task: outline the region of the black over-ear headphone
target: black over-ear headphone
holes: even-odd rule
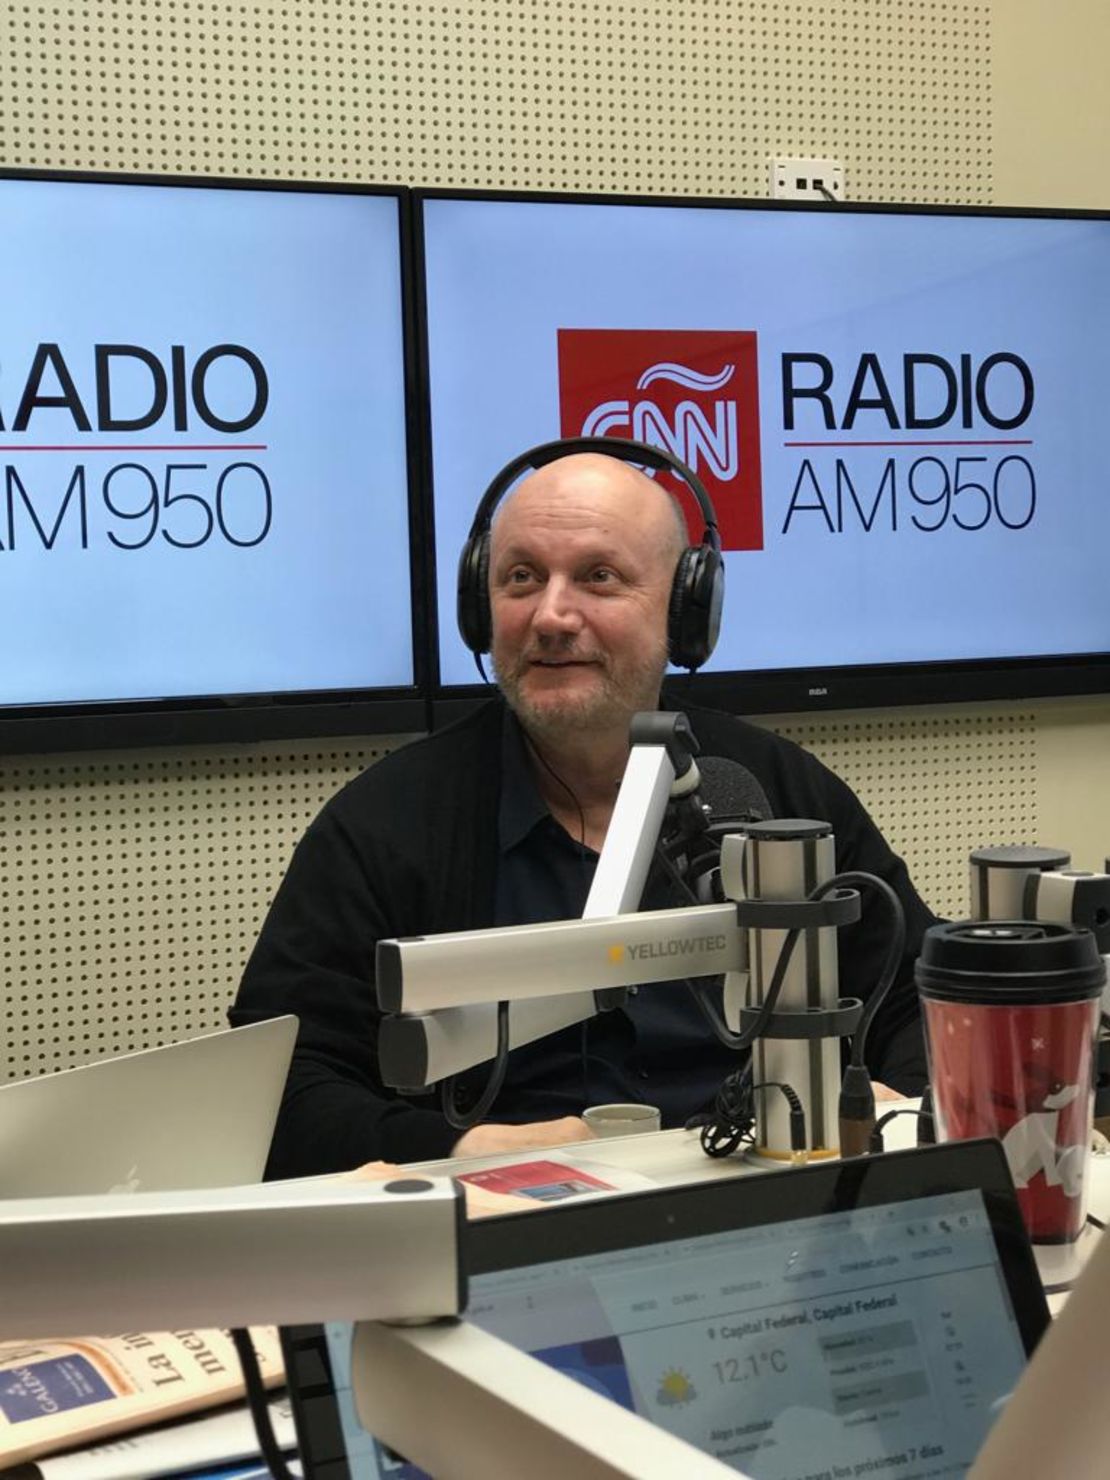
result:
[[[701,510],[705,526],[700,545],[687,547],[678,561],[672,585],[668,616],[668,650],[671,663],[692,670],[701,666],[712,653],[719,631],[724,590],[724,571],[717,518],[710,499],[701,481],[686,464],[665,449],[625,438],[585,437],[547,441],[518,455],[496,475],[484,493],[476,511],[459,561],[457,611],[458,628],[465,644],[477,656],[490,650],[491,622],[488,586],[491,520],[498,503],[523,472],[578,453],[598,453],[659,471],[670,471],[687,485]]]

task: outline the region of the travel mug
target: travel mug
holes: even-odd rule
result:
[[[1030,1236],[1041,1243],[1067,1243],[1078,1237],[1085,1219],[1085,1186],[1092,1127],[1096,1033],[1106,968],[1091,932],[1068,924],[1016,920],[955,922],[934,926],[926,932],[915,973],[924,1018],[934,1110],[940,1140],[995,1137],[1003,1144]]]

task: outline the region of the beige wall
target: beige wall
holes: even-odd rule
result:
[[[1042,841],[1071,848],[1074,866],[1102,872],[1110,858],[1110,702],[1104,700],[1060,701],[1039,711],[1039,750],[1037,780]]]
[[[1106,65],[1110,54],[1110,7],[1101,0],[994,0],[993,11],[994,199],[999,204],[1110,210],[1110,171],[1107,167],[1107,148],[1110,143],[1110,82]],[[1076,866],[1101,869],[1110,853],[1110,701],[1068,700],[1037,705],[1039,741],[1037,783],[1043,840],[1071,847]],[[1030,600],[1067,601],[1067,592],[1030,593]],[[1110,550],[1107,554],[1106,625],[1110,637]]]
[[[1105,163],[1110,132],[1110,83],[1106,67],[1110,51],[1110,7],[1102,0],[994,0],[992,7],[993,34],[994,198],[997,204],[1110,210],[1110,177]]]

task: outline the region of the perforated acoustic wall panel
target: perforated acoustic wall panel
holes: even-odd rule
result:
[[[0,891],[5,903],[0,945],[6,994],[4,1045],[10,1077],[181,1038],[202,1028],[221,1026],[254,933],[295,843],[323,802],[349,778],[403,739],[353,745],[271,746],[263,750],[204,749],[178,754],[143,752],[9,762],[0,799]]]
[[[940,916],[963,917],[969,912],[968,857],[973,848],[1001,843],[1039,843],[1037,796],[1037,720],[1034,712],[1014,709],[1001,714],[952,713],[838,717],[827,721],[796,718],[774,723],[773,728],[814,752],[853,788],[881,826],[892,847],[908,860],[918,889]]]
[[[717,195],[766,195],[769,156],[835,154],[847,164],[849,194],[856,199],[989,203],[991,196],[990,5],[937,0],[409,0],[320,0],[316,3],[219,3],[215,0],[115,0],[111,3],[4,4],[0,24],[0,154],[6,163],[62,168],[352,180],[448,186]]]
[[[8,166],[680,195],[765,195],[769,156],[832,153],[845,162],[849,196],[858,199],[985,203],[991,201],[993,5],[922,0],[321,0],[313,4],[146,0],[20,4],[0,3],[0,163]],[[7,760],[0,764],[0,887],[3,893],[0,1077],[24,1075],[217,1026],[296,837],[326,796],[394,741],[371,740],[348,748],[320,742],[292,746]],[[955,908],[965,849],[978,841],[1027,841],[1036,834],[1034,799],[1019,788],[1035,758],[1036,728],[1027,714],[984,720],[943,714],[925,719],[852,718],[787,726],[855,784],[939,908]],[[1001,778],[1025,801],[1002,818],[995,811]]]

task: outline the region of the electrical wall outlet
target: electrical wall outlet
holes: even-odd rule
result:
[[[770,160],[770,193],[772,198],[792,200],[810,200],[818,202],[829,198],[822,192],[826,191],[836,200],[844,200],[844,166],[839,160],[825,158],[786,157]]]

